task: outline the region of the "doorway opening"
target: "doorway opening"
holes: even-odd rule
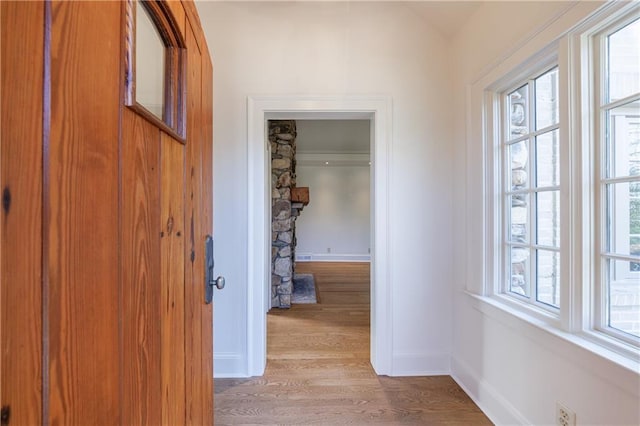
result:
[[[315,300],[315,281],[312,275],[298,271],[300,264],[323,262],[336,262],[336,270],[346,262],[370,262],[371,244],[371,195],[372,189],[370,147],[371,120],[268,120],[268,133],[271,167],[270,177],[271,187],[271,308],[287,308],[296,303],[308,303]],[[332,299],[341,294],[347,299],[354,299],[347,289],[331,286],[323,289],[331,292],[331,300],[340,303],[349,301]],[[361,291],[369,304],[369,286],[361,288],[364,283],[359,282],[351,291]],[[326,271],[327,264],[321,270]]]
[[[272,258],[271,307],[267,321],[267,374],[281,374],[284,378],[300,369],[308,370],[314,365],[327,375],[341,376],[370,370],[370,272],[371,198],[372,189],[370,150],[371,120],[268,120],[268,135],[271,163],[271,190]],[[297,196],[301,191],[305,196],[302,201]]]
[[[268,120],[368,120],[370,127],[371,185],[371,248],[371,269],[370,361],[377,374],[390,374],[392,370],[391,362],[392,302],[389,281],[390,245],[389,226],[389,166],[391,162],[391,99],[386,97],[348,97],[344,98],[284,97],[254,97],[248,99],[249,181],[249,196],[248,211],[252,213],[249,217],[248,239],[254,243],[249,245],[248,262],[248,360],[247,371],[249,376],[261,376],[266,366],[266,331],[267,313],[271,306],[271,181],[268,139]]]

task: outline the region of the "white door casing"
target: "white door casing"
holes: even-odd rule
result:
[[[371,233],[372,237],[371,258],[371,364],[378,375],[391,374],[392,335],[392,296],[389,267],[391,263],[389,194],[391,179],[390,170],[392,149],[392,98],[383,96],[333,97],[305,96],[257,96],[248,98],[248,213],[248,256],[247,281],[248,285],[247,306],[248,318],[247,347],[248,351],[247,370],[249,376],[262,376],[266,366],[266,314],[270,306],[271,252],[271,186],[269,145],[266,130],[267,119],[369,119],[371,123]]]

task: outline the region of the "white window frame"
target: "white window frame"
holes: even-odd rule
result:
[[[487,154],[487,165],[492,169],[489,177],[493,189],[492,202],[487,217],[491,221],[492,239],[488,244],[493,260],[488,276],[490,285],[486,289],[487,295],[510,308],[521,311],[537,320],[558,328],[563,328],[562,308],[567,297],[564,283],[568,282],[568,268],[562,266],[567,256],[564,242],[569,240],[568,227],[564,225],[568,220],[570,211],[566,202],[568,190],[562,183],[569,181],[564,171],[564,165],[569,154],[567,146],[567,112],[563,105],[567,105],[568,97],[566,72],[567,62],[563,54],[566,50],[565,42],[558,40],[507,74],[485,90],[485,110],[486,140],[491,149]],[[558,68],[558,100],[560,107],[558,128],[560,144],[559,151],[561,167],[560,172],[560,223],[563,224],[560,228],[560,309],[535,301],[535,292],[532,288],[530,298],[524,298],[509,292],[510,273],[508,251],[510,246],[506,244],[506,236],[509,231],[508,226],[505,188],[507,187],[508,171],[506,167],[507,162],[503,139],[507,125],[503,116],[503,106],[504,98],[507,94],[556,67]],[[536,235],[530,235],[528,246],[537,247],[533,240]],[[529,217],[536,213],[529,208]],[[537,135],[539,131],[532,131],[528,134]],[[530,268],[535,266],[530,261]],[[528,152],[532,152],[531,145]]]
[[[605,84],[606,74],[606,61],[602,60],[607,53],[605,44],[608,36],[640,18],[640,9],[634,12],[614,15],[593,27],[583,35],[583,53],[592,59],[587,63],[588,76],[582,76],[582,91],[590,90],[592,97],[582,104],[583,116],[589,116],[591,132],[587,141],[594,156],[594,168],[589,178],[593,200],[591,207],[594,219],[592,231],[594,236],[590,260],[594,270],[591,276],[590,288],[592,292],[588,322],[588,332],[592,338],[609,347],[624,351],[626,345],[640,349],[640,338],[631,335],[607,325],[608,295],[606,289],[606,259],[615,260],[632,260],[632,257],[605,253],[604,244],[606,240],[606,195],[604,189],[607,184],[625,182],[631,180],[626,178],[607,178],[604,171],[606,167],[606,113],[616,107],[640,98],[640,92],[612,102],[606,102]]]
[[[502,121],[500,142],[501,160],[502,190],[500,194],[503,220],[501,221],[502,241],[501,253],[502,259],[502,273],[500,293],[548,312],[553,316],[557,316],[559,308],[538,300],[537,296],[538,288],[537,254],[539,250],[560,253],[561,245],[557,247],[545,246],[537,242],[538,212],[537,195],[543,192],[560,191],[560,185],[542,187],[537,185],[537,159],[535,155],[536,140],[540,136],[557,130],[560,135],[561,121],[543,128],[534,130],[536,117],[534,117],[536,92],[535,80],[554,69],[559,69],[557,61],[557,51],[552,56],[540,66],[534,70],[530,76],[517,82],[513,85],[500,93],[500,117]],[[507,102],[508,95],[527,84],[529,109],[527,118],[529,130],[524,136],[508,139],[510,125],[508,121]],[[511,222],[509,215],[510,206],[507,198],[516,194],[522,194],[528,197],[528,209],[527,216],[529,232],[527,243],[516,243],[509,241],[510,230],[508,226]],[[527,142],[528,172],[528,184],[526,188],[518,191],[508,190],[511,186],[511,171],[508,147],[523,141]],[[510,251],[515,247],[525,248],[529,253],[528,275],[529,295],[519,295],[511,291]],[[560,97],[561,84],[559,80],[558,93]],[[559,109],[562,104],[558,98]],[[559,145],[563,142],[559,136]],[[559,215],[562,216],[562,208]]]
[[[640,16],[640,4],[616,2],[604,6],[582,22],[559,36],[530,58],[508,68],[501,66],[501,76],[486,85],[481,100],[483,107],[480,128],[484,142],[484,157],[483,168],[485,195],[484,225],[485,269],[483,289],[469,288],[470,294],[482,295],[491,306],[499,307],[505,312],[540,327],[618,363],[640,362],[640,340],[603,329],[602,303],[603,293],[600,284],[600,228],[596,225],[602,216],[596,182],[600,168],[596,163],[600,157],[596,134],[599,129],[595,119],[600,116],[600,104],[596,110],[595,80],[601,70],[594,63],[594,44],[597,37],[612,28],[620,28]],[[560,306],[558,310],[543,309],[535,304],[523,302],[505,292],[510,278],[506,273],[505,236],[507,224],[504,202],[504,174],[502,169],[506,166],[502,146],[503,123],[501,113],[502,95],[517,87],[528,79],[542,74],[556,63],[559,71],[560,135],[560,221],[561,225],[560,246],[561,277]]]

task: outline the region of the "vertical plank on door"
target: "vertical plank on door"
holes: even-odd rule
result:
[[[16,2],[0,1],[1,83],[0,190],[2,194],[0,233],[0,340],[0,378],[0,405],[10,407],[12,424],[40,424],[42,411],[42,370],[41,365],[42,345],[42,190],[44,21],[44,4],[40,2]]]
[[[49,424],[89,424],[114,425],[120,423],[119,388],[120,379],[119,348],[118,164],[121,61],[121,4],[117,2],[71,2],[54,0],[52,4],[51,68],[50,194],[48,223],[49,335],[50,418],[43,421]]]
[[[202,29],[203,28],[199,17],[197,8],[195,2],[191,0],[182,0],[182,4],[186,15],[187,21],[191,26],[194,30],[194,35],[199,46],[204,55],[208,56],[207,45],[204,33]]]
[[[128,108],[124,108],[122,119],[121,165],[121,261],[122,275],[121,288],[122,310],[121,318],[122,330],[121,336],[122,366],[122,424],[139,425],[157,425],[161,423],[161,344],[160,218],[160,144],[161,138],[159,129]]]
[[[183,424],[185,420],[185,337],[184,248],[185,231],[184,222],[184,194],[185,182],[184,177],[185,157],[184,146],[162,132],[161,151],[161,214],[160,218],[161,252],[161,295],[162,335],[161,352],[162,424],[173,425]]]
[[[213,224],[213,67],[205,46],[203,47],[202,66],[202,127],[203,131],[202,148],[202,177],[203,181],[202,190],[202,235],[214,235]],[[213,304],[203,305],[201,306],[202,340],[202,375],[204,382],[202,388],[202,403],[204,424],[213,424],[214,408],[213,354]]]
[[[201,399],[203,379],[201,367],[202,363],[201,320],[200,306],[204,303],[204,237],[201,232],[202,162],[201,148],[202,144],[201,107],[201,59],[199,50],[190,25],[188,25],[186,33],[187,59],[188,63],[187,86],[187,177],[186,218],[188,227],[187,231],[186,254],[185,286],[186,320],[185,334],[186,342],[186,377],[187,407],[186,424],[203,425]]]

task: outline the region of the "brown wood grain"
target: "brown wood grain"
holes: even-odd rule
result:
[[[201,56],[191,28],[188,25],[186,34],[188,70],[187,77],[187,126],[188,142],[186,146],[187,159],[186,198],[186,213],[187,235],[185,259],[185,297],[186,319],[185,327],[186,391],[186,424],[203,425],[201,401],[202,385],[202,338],[201,334],[202,324],[200,310],[203,303],[204,239],[202,235],[202,170],[201,79]]]
[[[203,133],[202,148],[202,232],[203,238],[207,235],[214,235],[213,222],[213,69],[209,54],[205,47],[202,53],[202,126]],[[202,372],[203,382],[201,396],[202,400],[203,418],[207,424],[213,424],[214,412],[213,350],[213,304],[201,304],[202,344]],[[204,297],[203,292],[200,297]]]
[[[12,424],[40,424],[42,412],[42,255],[42,177],[43,119],[44,3],[2,1],[0,5],[1,98],[0,169],[0,192],[2,196],[0,234],[0,404],[4,407],[10,407]]]
[[[369,361],[370,325],[369,303],[322,303],[316,304],[295,304],[288,310],[273,309],[267,316],[267,366],[264,376],[250,379],[216,379],[216,396],[215,419],[217,424],[355,424],[414,425],[449,424],[490,425],[490,421],[449,376],[421,377],[393,377],[377,376]],[[340,284],[346,288],[361,288],[363,279],[368,276],[369,263],[349,263],[299,262],[296,267],[325,281]],[[327,300],[321,283],[319,287],[321,299]],[[368,290],[360,289],[366,294]]]
[[[44,420],[53,424],[119,424],[119,371],[118,217],[118,155],[121,61],[121,4],[117,2],[80,2],[52,1],[51,74],[50,211],[48,240],[50,350],[50,418]]]
[[[161,425],[161,348],[160,232],[160,130],[128,108],[124,108],[122,121],[121,168],[121,257],[122,278],[121,285],[122,311],[121,315],[122,333],[121,349],[122,353],[122,424],[139,425]]]
[[[0,190],[3,196],[0,216],[0,403],[11,407],[11,424],[166,424],[183,425],[188,414],[191,424],[211,424],[213,420],[212,393],[212,307],[203,303],[203,235],[211,232],[211,166],[212,76],[208,52],[191,49],[190,121],[195,142],[184,144],[162,131],[162,127],[121,104],[124,100],[125,4],[120,2],[71,2],[55,0],[49,3],[0,1],[2,124],[0,136]],[[174,5],[170,5],[179,27],[186,29],[187,19]],[[190,45],[204,45],[202,29],[194,27]],[[45,10],[50,20],[50,32],[45,33]],[[189,373],[186,369],[185,344],[189,350]],[[186,395],[193,397],[187,414]],[[185,377],[190,378],[188,391]]]
[[[162,398],[162,424],[179,425],[185,421],[185,278],[184,252],[185,248],[184,206],[185,188],[185,156],[184,145],[162,132],[161,151],[161,212],[160,216],[161,254],[161,307],[162,311],[161,376]]]
[[[188,21],[194,29],[198,29],[194,34],[199,48],[201,52],[207,52],[207,57],[209,51],[207,46],[205,34],[202,30],[201,22],[198,14],[197,9],[193,0],[182,0],[183,7]]]
[[[178,29],[183,38],[186,38],[186,14],[184,9],[180,0],[167,0],[166,3],[170,12],[173,16]]]
[[[295,268],[295,273],[308,273],[313,274],[317,292],[318,301],[324,304],[364,304],[368,305],[370,302],[370,264],[367,262],[297,262]]]

